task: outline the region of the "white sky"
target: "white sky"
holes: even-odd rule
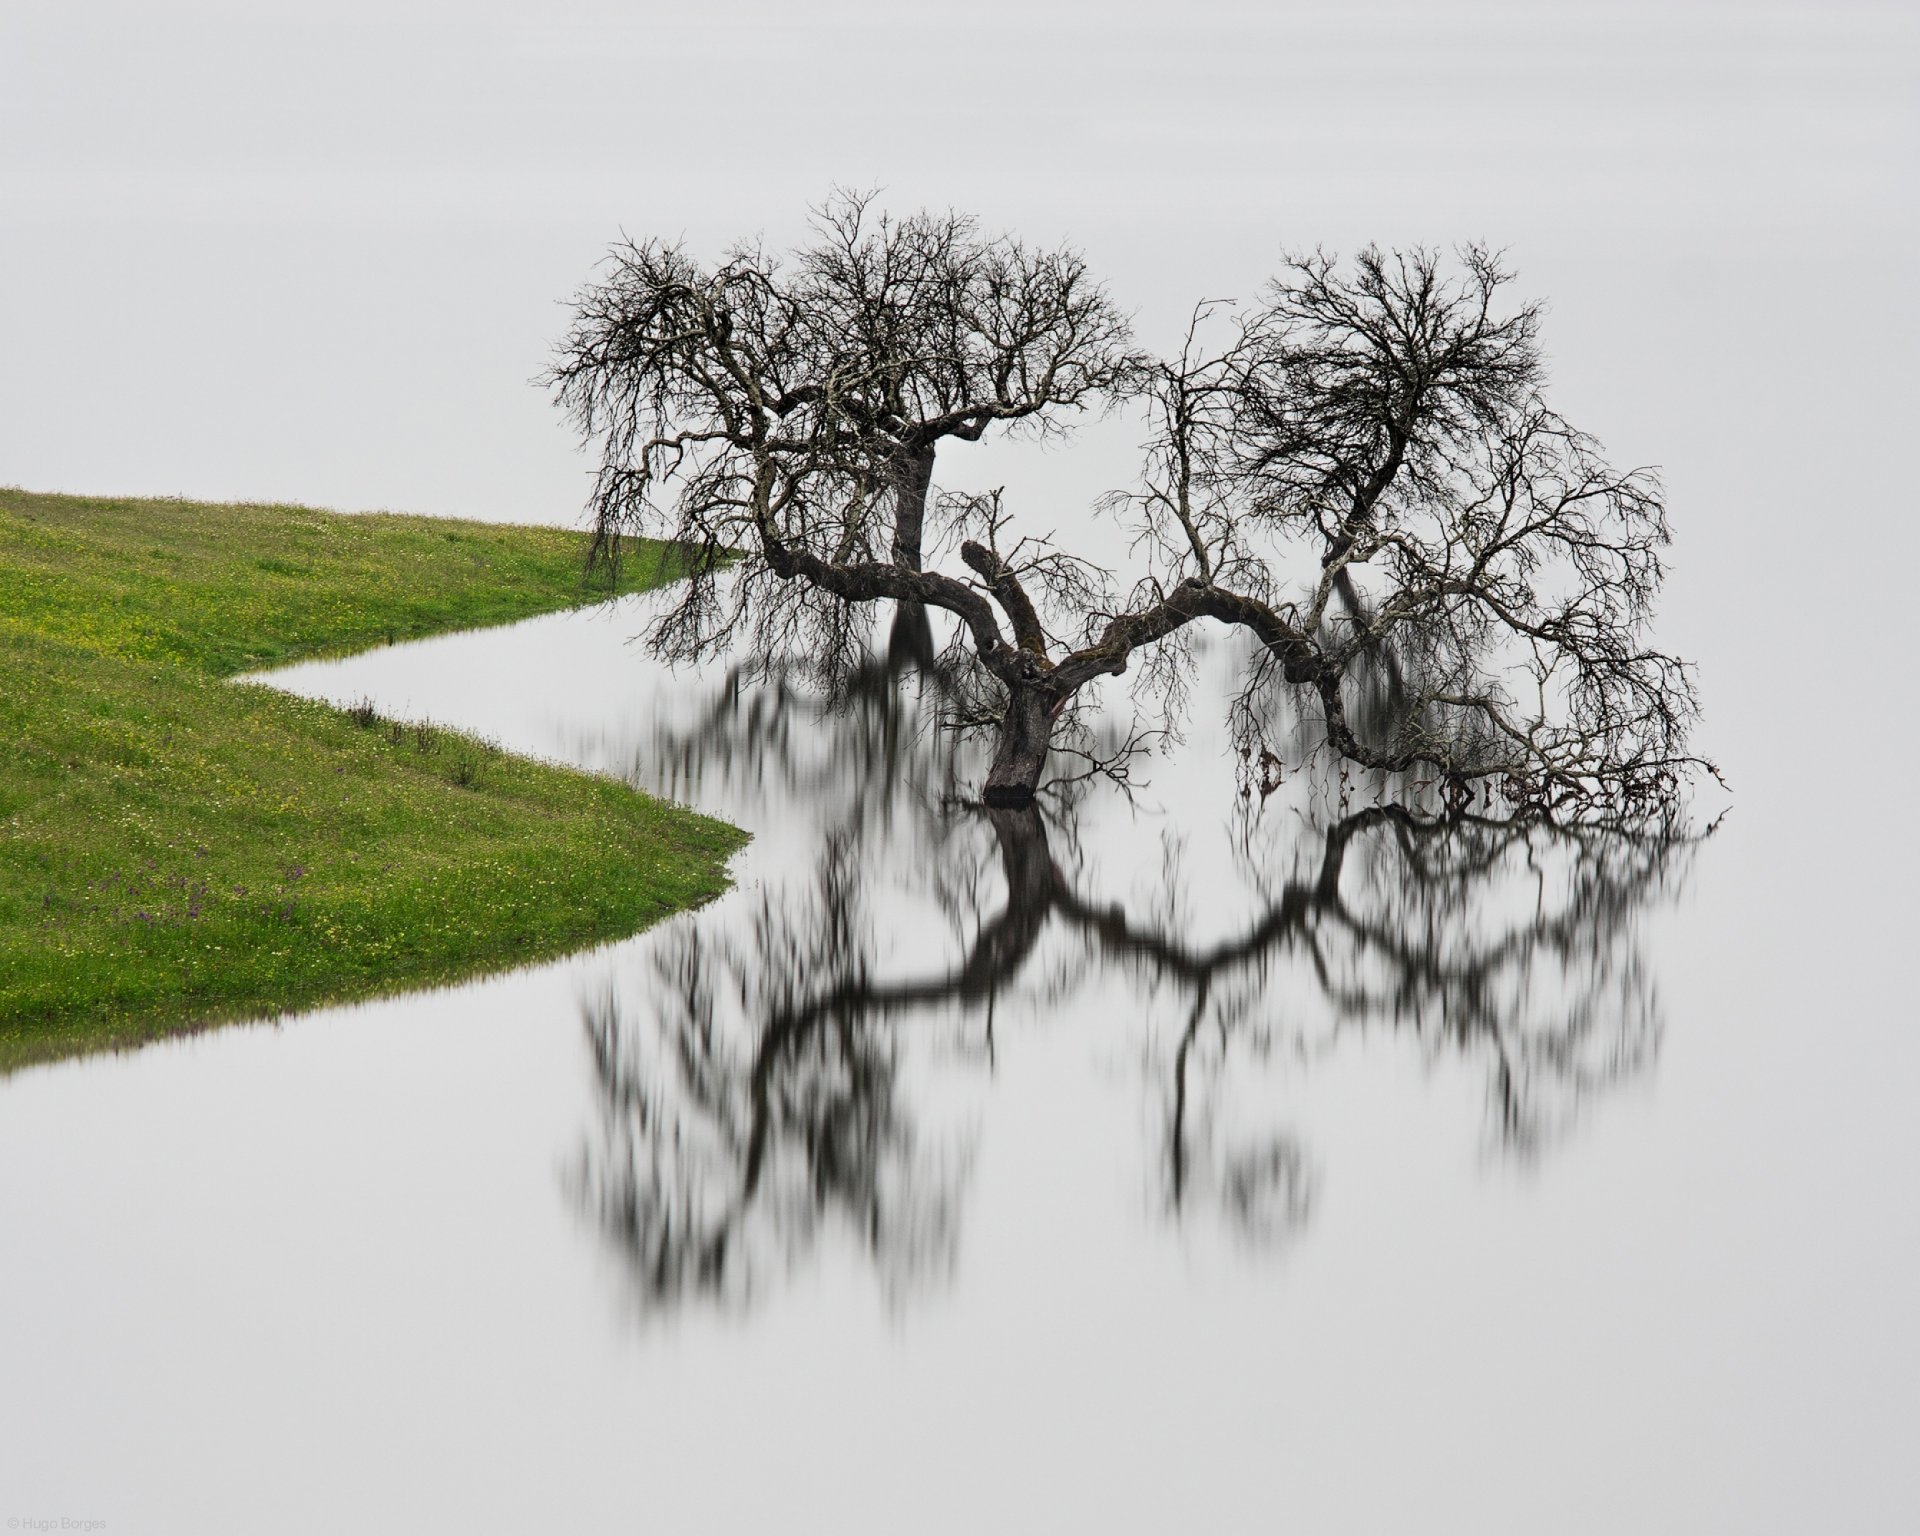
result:
[[[1251,292],[1282,245],[1480,238],[1512,247],[1529,293],[1604,309],[1607,267],[1741,244],[1764,250],[1867,239],[1912,225],[1920,145],[1914,7],[1888,4],[1075,4],[547,3],[105,3],[9,0],[0,14],[0,481],[41,489],[261,497],[556,521],[578,515],[584,464],[529,378],[542,368],[566,298],[618,232],[683,234],[707,250],[757,230],[785,240],[833,184],[882,185],[895,205],[956,205],[1038,240],[1079,243],[1153,340],[1200,295]],[[1617,335],[1621,317],[1595,311],[1594,330]],[[1574,355],[1550,325],[1549,352]]]

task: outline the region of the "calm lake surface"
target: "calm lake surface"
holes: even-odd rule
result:
[[[623,945],[474,985],[197,1037],[0,1078],[0,1518],[138,1533],[421,1531],[1887,1533],[1920,1531],[1920,1031],[1915,999],[1914,429],[1920,344],[1920,12],[1912,4],[1310,3],[972,7],[551,0],[27,4],[0,8],[0,480],[44,490],[247,498],[571,522],[588,467],[536,388],[571,294],[618,234],[680,236],[705,260],[757,231],[783,248],[833,186],[880,187],[893,210],[958,207],[1043,246],[1072,241],[1164,356],[1202,296],[1254,298],[1284,250],[1490,241],[1545,302],[1553,400],[1625,465],[1661,465],[1677,538],[1655,639],[1701,666],[1704,749],[1729,772],[1732,812],[1691,851],[1411,834],[1297,774],[1245,818],[1215,714],[1200,705],[1181,754],[1145,764],[1133,800],[1095,783],[1036,829],[954,809],[972,774],[919,729],[937,700],[872,692],[842,715],[648,664],[633,604],[288,672],[284,686],[439,720],[666,790],[752,830],[733,894]],[[943,489],[1007,488],[1023,531],[1061,527],[1139,470],[1137,423],[1083,422],[1063,451],[942,453]]]
[[[1873,989],[1872,909],[1900,866],[1844,819],[1808,839],[1765,798],[1694,847],[1406,827],[1320,773],[1243,800],[1216,711],[1197,708],[1186,746],[1142,761],[1131,794],[1094,780],[1029,819],[965,806],[979,764],[926,726],[940,701],[912,679],[875,678],[837,710],[800,691],[661,669],[632,644],[644,599],[285,671],[282,687],[450,723],[659,789],[753,830],[731,895],[622,944],[497,979],[29,1071],[0,1082],[0,1451],[14,1504],[134,1530],[770,1529],[1900,1530],[1920,1509],[1905,1463],[1915,1422],[1914,1046],[1906,997]]]

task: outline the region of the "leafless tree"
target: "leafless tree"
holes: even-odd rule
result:
[[[1177,355],[1156,361],[1131,350],[1126,322],[1071,250],[1037,251],[955,214],[879,218],[865,198],[840,197],[817,214],[815,241],[782,258],[745,243],[710,268],[658,241],[620,246],[603,278],[584,289],[549,382],[600,461],[592,505],[602,554],[631,532],[663,533],[689,550],[694,572],[652,637],[667,654],[697,656],[749,625],[764,645],[804,649],[825,665],[856,664],[862,605],[892,600],[917,634],[930,608],[957,618],[956,639],[989,685],[986,718],[998,734],[983,797],[996,806],[1030,802],[1063,713],[1087,685],[1144,660],[1143,679],[1177,702],[1197,621],[1235,627],[1255,641],[1235,717],[1248,742],[1265,739],[1281,699],[1302,709],[1327,747],[1368,768],[1497,783],[1511,804],[1616,812],[1666,808],[1701,761],[1686,746],[1698,705],[1687,665],[1645,643],[1669,535],[1658,480],[1649,470],[1620,471],[1544,402],[1538,307],[1506,303],[1509,275],[1488,251],[1363,253],[1348,267],[1320,254],[1294,259],[1248,308],[1202,304]],[[932,496],[937,447],[999,431],[1058,432],[1075,411],[1143,401],[1153,423],[1140,484],[1099,504],[1132,533],[1141,565],[1127,588],[1045,537],[1021,536],[1001,496]],[[944,516],[959,567],[927,569],[929,518]]]
[[[935,455],[943,441],[978,442],[991,427],[1057,432],[1061,414],[1105,401],[1128,365],[1125,322],[1072,251],[1037,252],[1010,238],[984,239],[970,217],[920,213],[898,221],[872,212],[868,197],[841,195],[815,216],[816,241],[782,261],[757,243],[741,243],[709,270],[676,245],[626,242],[612,253],[604,279],[586,288],[551,377],[559,398],[603,453],[593,498],[597,552],[615,551],[622,532],[656,523],[663,489],[677,490],[677,508],[664,525],[700,556],[683,600],[657,636],[669,653],[694,654],[748,613],[768,635],[809,644],[821,660],[848,657],[847,594],[829,585],[780,588],[795,572],[768,565],[773,550],[800,550],[837,570],[890,569],[902,578],[888,593],[916,616]],[[737,548],[753,555],[733,604],[723,609],[710,578]]]

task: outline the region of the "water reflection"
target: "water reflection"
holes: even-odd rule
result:
[[[992,1079],[1000,1034],[1073,1015],[1092,1018],[1142,1064],[1150,1200],[1169,1222],[1215,1224],[1256,1250],[1287,1242],[1314,1211],[1315,1159],[1285,1111],[1248,1085],[1308,1070],[1349,1036],[1380,1031],[1485,1071],[1490,1140],[1508,1155],[1531,1156],[1563,1132],[1591,1097],[1652,1068],[1663,1028],[1656,990],[1636,937],[1639,916],[1678,887],[1695,841],[1669,827],[1597,828],[1389,801],[1360,807],[1320,794],[1237,795],[1201,752],[1154,779],[1180,810],[1155,811],[1099,775],[1057,785],[1038,808],[988,810],[958,793],[977,767],[937,720],[952,701],[937,675],[876,666],[827,697],[788,678],[735,675],[679,724],[658,718],[633,756],[636,775],[759,827],[798,824],[800,854],[777,857],[759,885],[662,934],[643,980],[606,991],[583,1008],[596,1094],[596,1125],[570,1178],[576,1201],[611,1242],[648,1310],[697,1298],[740,1303],[832,1238],[856,1245],[895,1293],[938,1280],[955,1264],[973,1136],[952,1110],[957,1081]]]

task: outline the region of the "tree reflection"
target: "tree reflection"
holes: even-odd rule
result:
[[[871,930],[845,839],[833,839],[814,888],[794,904],[805,917],[792,922],[764,897],[738,934],[690,925],[658,954],[648,1014],[633,1014],[610,992],[585,1010],[604,1134],[581,1168],[581,1189],[650,1302],[672,1301],[692,1293],[743,1296],[760,1271],[810,1247],[820,1227],[836,1221],[853,1233],[892,1281],[905,1283],[951,1259],[963,1161],[922,1138],[900,1081],[902,1044],[872,981]]]
[[[736,687],[663,752],[685,772],[733,772],[748,760],[818,812],[822,849],[808,880],[732,900],[662,935],[649,987],[602,995],[585,1010],[599,1125],[575,1172],[577,1198],[615,1245],[648,1307],[703,1297],[739,1301],[838,1230],[898,1289],[929,1280],[952,1266],[969,1157],[965,1140],[927,1123],[928,1085],[912,1072],[939,1055],[992,1068],[997,1021],[1039,1015],[1093,989],[1129,999],[1113,1025],[1143,1040],[1153,1107],[1152,1183],[1169,1218],[1215,1220],[1255,1245],[1286,1241],[1312,1213],[1313,1161],[1297,1133],[1232,1090],[1277,1057],[1311,1060],[1354,1031],[1393,1031],[1433,1054],[1485,1064],[1491,1132],[1500,1147],[1529,1156],[1568,1125],[1584,1099],[1649,1069],[1658,1053],[1662,1015],[1636,936],[1636,916],[1678,884],[1694,842],[1668,826],[1563,826],[1536,810],[1506,818],[1388,803],[1325,817],[1250,810],[1236,838],[1234,898],[1210,881],[1202,915],[1173,840],[1148,880],[1115,892],[1075,844],[1076,807],[989,809],[914,794],[940,738],[913,730],[891,681],[846,697],[797,736],[766,730],[768,695]],[[910,907],[945,936],[933,959],[895,959]]]

